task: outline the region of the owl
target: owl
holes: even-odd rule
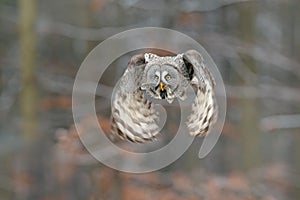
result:
[[[158,99],[162,101],[166,100],[168,103],[172,103],[175,98],[179,98],[181,100],[185,100],[187,96],[187,89],[190,84],[195,90],[195,98],[191,107],[191,112],[189,116],[186,120],[187,127],[191,136],[204,136],[210,131],[212,126],[215,122],[217,117],[217,107],[214,90],[215,85],[215,81],[209,70],[205,65],[202,55],[194,49],[174,56],[167,56],[161,57],[152,53],[139,54],[132,57],[124,73],[115,89],[115,94],[112,101],[111,120],[111,131],[113,135],[118,135],[121,139],[141,143],[153,140],[159,132],[159,128],[157,124],[158,117],[153,107],[151,99]]]

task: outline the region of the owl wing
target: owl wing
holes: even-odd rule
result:
[[[140,83],[141,79],[145,66],[145,60],[143,55],[137,55],[132,57],[125,72],[122,77],[117,87],[112,105],[111,122],[111,130],[112,134],[119,136],[121,139],[128,140],[132,142],[137,142],[142,143],[148,140],[153,140],[159,132],[159,128],[156,121],[158,117],[153,108],[150,101],[145,98],[144,93],[140,88]]]
[[[215,82],[213,77],[209,70],[205,65],[202,57],[200,53],[194,50],[190,50],[183,54],[183,58],[188,76],[189,74],[190,83],[196,90],[196,96],[194,101],[192,107],[191,113],[187,120],[187,126],[189,130],[191,135],[196,136],[204,136],[209,133],[212,126],[216,121],[218,113],[218,110],[214,92]]]

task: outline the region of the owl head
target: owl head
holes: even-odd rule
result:
[[[178,98],[185,99],[184,89],[188,84],[187,77],[182,72],[182,68],[184,64],[183,58],[183,54],[179,54],[175,56],[169,56],[161,57],[157,55],[150,53],[145,53],[144,56],[145,65],[145,69],[142,76],[141,83],[141,89],[146,91],[150,96],[156,99],[166,99],[170,103],[172,103],[175,97],[180,97]]]

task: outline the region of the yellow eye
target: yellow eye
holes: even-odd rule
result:
[[[156,80],[156,82],[159,78],[156,74],[154,78]]]
[[[171,76],[170,75],[166,75],[165,78],[167,81],[171,79]]]

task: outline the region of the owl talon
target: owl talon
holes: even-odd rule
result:
[[[174,99],[172,99],[168,98],[167,101],[170,105],[172,103]]]

